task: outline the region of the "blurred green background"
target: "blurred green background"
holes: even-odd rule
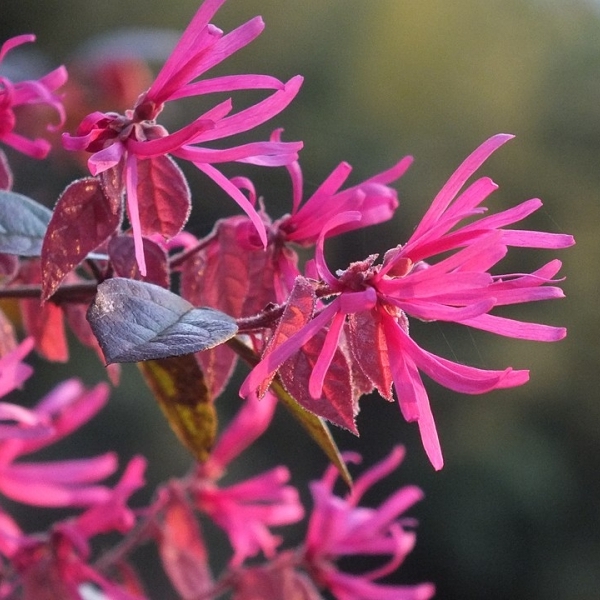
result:
[[[313,190],[341,159],[353,164],[352,182],[358,182],[410,153],[416,162],[397,185],[402,203],[393,222],[334,241],[328,247],[330,261],[338,266],[405,241],[439,188],[465,156],[490,135],[503,131],[517,135],[480,170],[501,185],[489,204],[497,210],[538,195],[545,205],[525,226],[576,235],[577,246],[561,252],[567,299],[514,309],[511,315],[569,327],[567,340],[548,345],[510,340],[433,324],[413,327],[414,336],[424,347],[449,358],[488,368],[531,368],[531,383],[520,389],[495,392],[482,397],[459,397],[431,383],[428,387],[446,459],[444,471],[435,474],[424,457],[415,427],[404,423],[397,408],[376,397],[365,399],[358,422],[361,439],[336,432],[340,445],[362,451],[370,462],[383,456],[397,442],[409,447],[405,465],[382,493],[408,482],[423,487],[427,499],[411,512],[420,519],[418,545],[400,574],[403,582],[435,581],[440,599],[587,600],[600,597],[600,387],[598,303],[600,244],[600,3],[556,0],[429,0],[413,1],[387,0],[230,0],[213,21],[226,31],[259,13],[268,25],[260,39],[229,60],[221,71],[270,73],[286,79],[298,73],[305,75],[305,86],[291,107],[261,130],[263,136],[275,126],[284,126],[286,139],[304,139],[302,158],[307,192]],[[24,32],[38,33],[36,48],[53,65],[74,60],[86,39],[134,26],[183,29],[197,8],[197,0],[158,1],[2,0],[1,39]],[[173,438],[134,367],[128,366],[107,410],[75,438],[80,455],[119,446],[124,459],[139,451],[150,458],[149,485],[186,471],[191,461]],[[234,470],[233,477],[272,464],[273,444],[283,461],[289,459],[297,484],[320,475],[326,462],[286,414],[279,414],[273,430]],[[289,186],[284,173],[248,169],[276,217],[289,209]],[[216,217],[236,210],[224,197],[195,209],[192,230],[206,234]],[[24,174],[14,188],[53,203],[56,185],[49,171],[43,181]],[[514,250],[510,263],[512,270],[532,269],[555,256],[551,253]],[[77,370],[88,383],[103,378],[103,369],[89,353],[73,352]],[[39,367],[39,390],[71,374],[72,367]],[[191,172],[196,198],[214,198],[202,179]],[[237,404],[234,388],[219,404],[224,414]],[[154,598],[169,598],[162,582],[154,582]],[[55,452],[67,454],[73,450],[64,445]]]

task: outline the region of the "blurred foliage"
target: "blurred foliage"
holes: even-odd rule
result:
[[[600,238],[600,7],[585,1],[470,0],[402,2],[395,0],[230,0],[215,21],[226,30],[259,13],[268,25],[260,39],[226,63],[227,72],[268,72],[285,79],[300,72],[307,80],[297,101],[263,132],[283,125],[286,138],[306,141],[302,159],[308,194],[341,159],[353,163],[355,183],[411,152],[417,162],[398,184],[402,204],[395,220],[375,230],[349,235],[327,247],[331,261],[339,266],[404,241],[441,185],[465,156],[489,135],[503,130],[518,135],[482,169],[501,185],[490,203],[496,210],[539,195],[546,207],[525,226],[575,234],[578,246],[563,252],[566,300],[511,311],[522,318],[568,325],[569,337],[561,343],[546,346],[418,323],[411,330],[424,347],[448,357],[494,369],[508,365],[531,368],[531,382],[522,389],[497,392],[481,398],[459,397],[431,384],[429,388],[448,466],[434,474],[424,458],[415,427],[403,423],[397,408],[376,397],[365,400],[359,421],[360,441],[340,433],[339,444],[362,451],[368,463],[386,454],[393,443],[406,443],[410,453],[396,483],[414,482],[424,487],[427,497],[415,512],[421,521],[417,549],[402,572],[403,581],[434,580],[443,599],[584,600],[597,597],[600,584],[600,383],[598,310]],[[159,1],[2,0],[1,38],[34,30],[50,64],[73,57],[87,37],[133,26],[182,29],[197,7],[197,0]],[[103,421],[91,424],[78,441],[92,453],[115,443],[126,453],[141,452],[149,456],[151,483],[186,470],[188,464],[135,371],[126,372]],[[324,459],[297,427],[282,413],[264,441],[239,468],[255,471],[273,443],[296,472],[296,483],[321,474]],[[276,216],[289,209],[289,185],[284,173],[249,171]],[[196,208],[194,230],[203,234],[218,214],[231,214],[235,208],[226,199]],[[551,258],[549,254],[515,251],[509,263],[514,270],[533,268]],[[30,174],[17,180],[16,189],[48,190]],[[192,173],[197,197],[210,199],[215,191]],[[92,357],[80,369],[87,380],[103,376]],[[225,413],[238,403],[234,389],[218,408]],[[57,377],[70,371],[53,369],[47,377]]]

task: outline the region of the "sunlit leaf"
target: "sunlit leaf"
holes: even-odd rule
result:
[[[282,344],[308,323],[312,317],[316,306],[316,295],[312,285],[309,280],[301,276],[297,276],[294,285],[289,297],[283,314],[263,353],[263,358],[274,349]],[[263,395],[275,374],[274,372],[270,379],[263,382],[258,390],[259,398]]]
[[[371,310],[349,315],[348,336],[349,343],[354,360],[368,379],[377,389],[381,396],[389,400],[393,400],[392,389],[393,380],[388,358],[389,354],[383,330],[381,324],[381,318],[378,310]]]
[[[296,353],[279,367],[279,376],[282,383],[294,399],[305,409],[325,419],[358,435],[355,420],[358,408],[353,391],[350,366],[345,356],[338,348],[335,352],[322,387],[321,396],[315,399],[310,395],[308,384],[312,371],[322,349],[323,344],[327,331],[321,331],[314,336]]]
[[[105,170],[97,176],[103,191],[113,206],[123,206],[124,187],[125,188],[122,176],[122,170],[119,165]]]
[[[56,290],[67,274],[80,264],[86,256],[109,238],[119,227],[122,217],[122,204],[106,194],[99,179],[90,177],[75,181],[66,188],[60,197],[53,212],[43,244],[41,254],[42,258],[43,290],[42,300],[48,299]]]
[[[25,196],[6,190],[0,190],[0,253],[12,254],[23,256],[39,256],[42,250],[42,242],[52,215],[49,209]]]
[[[308,388],[308,383],[315,364],[321,352],[326,333],[325,329],[315,335],[294,354],[280,366],[278,371],[280,380],[293,398],[303,407],[309,411],[357,434],[354,418],[357,410],[352,384],[351,370],[347,358],[339,348],[335,351],[322,388],[322,392],[320,398],[312,398]],[[314,312],[316,297],[313,287],[309,280],[300,276],[296,280],[284,311],[263,355],[263,359],[271,352],[290,338],[310,321]],[[262,383],[259,393],[264,392],[271,380]]]
[[[217,416],[201,370],[193,354],[188,354],[180,356],[144,361],[137,364],[173,430],[183,445],[201,462],[207,459],[215,439],[217,428]]]
[[[211,348],[226,341],[238,332],[235,320],[223,313],[209,308],[196,308],[181,297],[161,287],[149,283],[127,279],[115,278],[106,281],[99,285],[95,299],[88,311],[88,319],[102,349],[107,363],[120,362],[132,362],[176,356]]]
[[[64,320],[63,313],[60,307],[52,303],[41,305],[38,299],[25,299],[20,301],[24,327],[26,332],[34,337],[35,347],[39,354],[49,361],[65,362],[69,359],[68,346],[64,329]]]

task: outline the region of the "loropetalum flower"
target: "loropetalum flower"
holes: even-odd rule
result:
[[[1,142],[28,156],[39,159],[45,158],[51,148],[51,144],[43,138],[30,139],[21,133],[17,133],[18,125],[18,120],[23,124],[23,118],[18,119],[15,110],[27,106],[45,106],[58,114],[58,121],[57,125],[47,124],[48,131],[54,131],[62,126],[65,120],[65,112],[59,95],[54,92],[67,81],[67,70],[62,66],[36,80],[27,80],[16,82],[5,76],[0,76],[0,142]],[[6,56],[12,49],[35,40],[35,35],[28,34],[14,37],[6,41],[0,48],[0,69]],[[0,189],[11,189],[13,181],[12,171],[5,153],[0,149]]]
[[[413,161],[412,157],[406,156],[392,167],[358,184],[340,191],[352,171],[352,166],[346,162],[340,163],[305,202],[302,202],[303,190],[303,176],[299,161],[294,161],[286,166],[292,182],[292,213],[283,217],[275,223],[274,228],[277,237],[282,237],[285,242],[297,244],[304,247],[316,245],[324,224],[337,214],[350,211],[359,211],[362,216],[361,222],[349,222],[327,232],[327,237],[381,223],[391,219],[398,205],[397,192],[386,185],[398,180],[407,170]],[[280,141],[281,128],[272,135],[272,141]]]
[[[384,585],[375,581],[396,571],[415,545],[414,520],[401,516],[423,497],[421,490],[414,486],[406,486],[396,491],[377,508],[359,506],[363,496],[373,485],[388,475],[399,466],[404,456],[404,449],[398,446],[383,460],[369,469],[358,478],[349,493],[344,498],[334,494],[334,487],[338,473],[334,466],[330,466],[321,480],[312,482],[310,486],[314,504],[309,520],[304,553],[305,568],[316,583],[330,591],[337,600],[426,600],[434,596],[435,587],[428,583],[413,585]],[[372,571],[356,575],[347,573],[339,569],[336,563],[341,557],[362,555],[389,557],[386,563]],[[348,453],[344,455],[348,462],[360,462],[360,455]]]
[[[141,236],[164,232],[155,230],[152,221],[156,215],[147,218],[140,206],[148,203],[148,199],[139,196],[142,183],[145,195],[152,186],[152,181],[140,181],[148,168],[154,165],[163,172],[168,171],[171,178],[180,181],[182,177],[173,165],[163,160],[168,154],[190,161],[229,194],[248,215],[256,227],[264,245],[267,240],[263,222],[245,196],[214,165],[219,163],[235,161],[267,166],[280,166],[295,159],[302,143],[262,142],[248,143],[224,149],[211,148],[205,144],[256,128],[284,109],[298,92],[302,79],[298,76],[285,83],[266,75],[243,75],[223,76],[196,81],[199,77],[256,38],[265,26],[258,16],[226,35],[209,21],[226,0],[206,0],[199,9],[149,89],[141,94],[134,108],[124,114],[93,112],[82,121],[74,136],[64,135],[63,144],[69,150],[85,150],[93,154],[88,161],[90,172],[95,175],[117,166],[122,172],[126,190],[128,213],[135,241],[136,258],[142,274],[146,272]],[[234,92],[241,90],[276,90],[269,97],[233,114],[231,99],[221,102],[178,131],[170,133],[155,121],[167,103],[178,99],[212,93]],[[174,217],[180,230],[187,220],[189,209],[184,206]]]
[[[281,539],[270,532],[269,527],[292,524],[302,519],[304,513],[296,488],[286,485],[290,478],[289,470],[285,466],[280,466],[241,482],[225,487],[218,485],[217,481],[222,476],[227,465],[265,431],[271,421],[277,400],[274,395],[268,393],[261,401],[252,396],[248,398],[234,419],[219,439],[210,457],[205,463],[198,465],[191,491],[197,508],[208,516],[227,533],[234,552],[231,562],[231,566],[240,566],[246,558],[256,556],[261,550],[268,559],[273,557]]]
[[[444,465],[434,421],[420,371],[449,389],[471,394],[520,385],[528,381],[528,371],[508,368],[500,371],[478,369],[453,362],[422,349],[409,335],[409,316],[425,321],[449,321],[510,337],[540,341],[556,341],[567,335],[564,328],[525,322],[490,314],[495,307],[526,302],[563,297],[562,289],[551,284],[562,263],[555,259],[532,273],[493,274],[489,272],[506,254],[509,246],[556,249],[568,247],[575,242],[567,235],[504,228],[535,212],[543,204],[536,198],[507,210],[463,224],[463,220],[479,215],[486,210],[481,204],[497,186],[488,178],[479,178],[459,194],[462,187],[485,160],[512,136],[501,134],[488,139],[466,159],[443,187],[406,244],[388,251],[378,264],[376,254],[333,275],[324,261],[323,246],[327,232],[361,219],[360,212],[345,212],[332,217],[324,226],[319,238],[312,276],[321,282],[321,295],[334,297],[303,328],[266,354],[243,384],[240,393],[245,395],[258,388],[287,360],[324,328],[329,328],[311,373],[308,387],[312,398],[319,399],[333,355],[344,338],[349,342],[352,358],[382,396],[391,400],[394,385],[403,415],[409,421],[417,421],[426,453],[437,470]]]
[[[108,400],[108,387],[102,383],[87,391],[79,380],[73,379],[63,382],[47,395],[31,410],[8,403],[0,403],[0,418],[17,422],[0,427],[0,492],[16,501],[38,506],[86,506],[105,501],[110,495],[109,488],[94,483],[111,475],[117,467],[116,455],[111,452],[92,458],[42,462],[16,462],[19,458],[56,442],[77,429],[95,415]],[[28,375],[30,368],[19,361],[32,349],[32,342],[29,338],[15,350],[0,359],[0,390],[4,395],[22,383],[23,375]]]
[[[64,382],[47,395],[31,410],[6,402],[0,402],[0,420],[10,420],[10,424],[0,425],[0,491],[11,499],[35,506],[58,507],[85,507],[84,513],[53,525],[48,533],[29,534],[23,532],[15,520],[5,512],[0,511],[0,552],[12,568],[5,571],[0,586],[0,598],[22,597],[27,600],[54,598],[80,600],[82,586],[93,584],[102,590],[105,598],[113,600],[133,600],[141,597],[112,582],[88,564],[91,556],[90,539],[97,535],[114,531],[125,533],[135,525],[135,516],[127,506],[128,498],[142,486],[146,460],[134,456],[114,489],[95,483],[112,474],[117,466],[116,455],[111,452],[93,458],[42,462],[16,462],[20,457],[55,443],[77,429],[95,415],[108,399],[108,386],[101,384],[88,391],[76,378]],[[11,352],[0,358],[0,397],[21,386],[33,370],[21,361],[34,345],[29,337]]]
[[[0,141],[20,152],[29,156],[40,159],[46,157],[52,145],[47,140],[41,139],[31,140],[15,132],[17,120],[14,109],[20,106],[29,105],[44,105],[52,109],[58,114],[59,120],[58,125],[48,125],[48,130],[53,131],[64,124],[65,116],[60,96],[55,93],[67,80],[67,72],[63,65],[38,79],[14,82],[7,78],[0,76]],[[6,41],[0,48],[0,64],[11,50],[26,43],[34,42],[36,38],[32,33],[13,37]]]
[[[352,166],[346,162],[340,163],[305,202],[302,202],[303,190],[303,176],[299,161],[294,161],[286,166],[292,182],[292,213],[275,221],[269,229],[270,242],[274,247],[274,267],[273,286],[277,295],[276,300],[281,303],[286,300],[292,288],[295,277],[299,274],[296,254],[292,250],[294,244],[303,247],[314,246],[323,232],[326,238],[388,221],[394,214],[398,206],[397,192],[387,184],[397,181],[406,171],[412,163],[412,157],[407,156],[390,168],[346,189],[340,190],[352,171]],[[360,221],[347,221],[324,232],[323,225],[329,222],[334,216],[351,211],[358,211],[361,215]],[[276,130],[272,136],[272,141],[280,141],[281,130]]]
[[[268,244],[265,249],[250,220],[244,216],[235,216],[219,221],[206,242],[182,266],[181,291],[183,296],[196,306],[211,306],[237,318],[253,317],[270,303],[285,304],[299,273],[297,247],[314,247],[323,229],[323,224],[339,212],[360,211],[364,218],[325,232],[325,236],[330,237],[361,227],[365,227],[384,222],[390,219],[398,205],[397,191],[387,185],[402,177],[412,161],[412,157],[406,157],[389,169],[348,188],[341,189],[353,169],[346,161],[338,165],[310,197],[302,203],[303,179],[300,164],[296,160],[287,166],[292,184],[291,212],[273,221],[262,206],[259,211],[267,230]],[[235,365],[236,355],[226,346],[222,345],[198,355],[213,395],[217,396],[224,387]],[[255,207],[258,202],[257,192],[251,180],[239,177],[232,179],[233,183],[247,194],[250,203]],[[276,130],[271,137],[271,142],[280,142],[281,130]]]
[[[120,583],[116,583],[92,566],[90,540],[97,535],[116,531],[122,533],[129,531],[136,521],[133,511],[127,506],[127,502],[133,493],[144,485],[143,474],[146,466],[143,457],[133,457],[120,480],[112,490],[108,490],[104,500],[90,507],[80,515],[55,524],[48,533],[28,535],[22,532],[14,522],[0,522],[0,551],[12,565],[14,577],[5,577],[0,592],[0,599],[19,597],[25,600],[39,600],[60,598],[64,600],[80,600],[85,597],[85,588],[102,590],[101,597],[107,600],[144,600],[138,589],[130,590]]]

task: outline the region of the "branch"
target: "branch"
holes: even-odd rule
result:
[[[91,300],[95,296],[98,282],[85,282],[87,283],[69,284],[61,285],[49,300],[57,304],[63,302],[83,302]],[[0,289],[0,298],[16,298],[20,299],[27,298],[40,298],[42,294],[42,289],[40,285],[36,284],[23,284]]]

